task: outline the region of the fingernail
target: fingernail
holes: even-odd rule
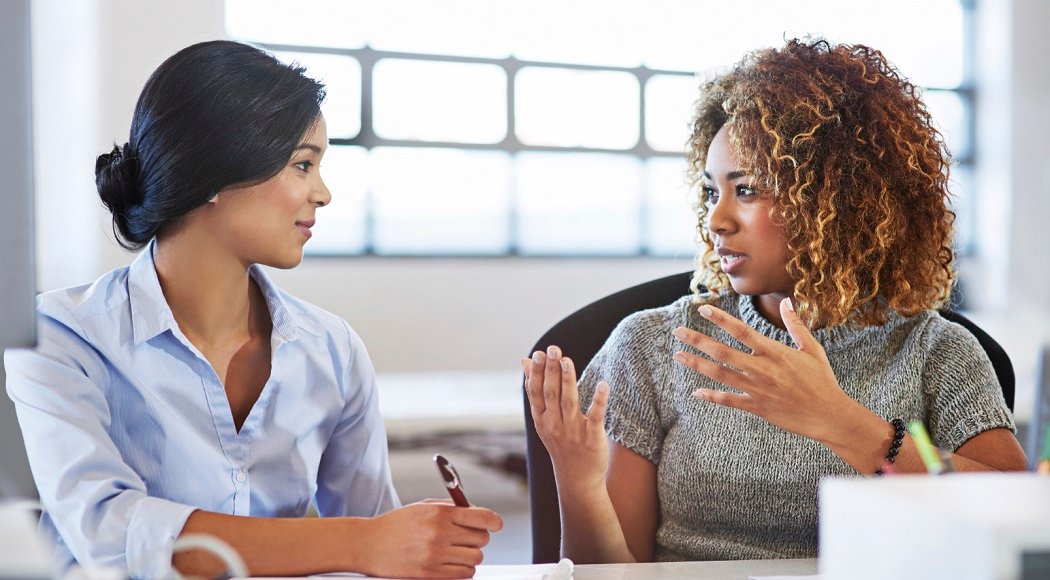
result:
[[[607,392],[609,388],[608,384],[604,382],[600,382],[597,386],[596,392],[601,393]]]
[[[676,352],[673,356],[673,359],[678,362],[683,363],[685,362],[685,355],[683,352],[679,351],[680,352]]]
[[[707,400],[707,394],[706,390],[702,389],[696,389],[692,394],[693,397],[703,400]]]
[[[547,352],[547,356],[551,358],[559,358],[559,349],[555,346],[548,346]]]
[[[533,353],[532,357],[532,361],[535,363],[542,363],[543,359],[543,354],[539,351],[537,351]]]
[[[784,302],[786,302],[786,306],[787,310],[794,312],[795,309],[791,299],[790,298],[786,298],[785,297]]]
[[[706,305],[702,305],[698,310],[701,315],[706,318],[710,317],[714,313],[710,306]]]
[[[560,359],[560,365],[563,371],[564,370],[569,370],[569,361],[567,358],[564,358]]]
[[[672,335],[681,340],[685,340],[686,332],[684,328],[678,327],[673,330]]]

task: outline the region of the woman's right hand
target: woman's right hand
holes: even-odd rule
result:
[[[604,425],[604,418],[610,389],[605,381],[598,383],[591,405],[585,414],[581,412],[574,365],[571,359],[564,357],[557,346],[550,346],[546,353],[537,350],[530,359],[522,360],[527,395],[529,399],[533,421],[539,436],[550,454],[559,488],[562,493],[569,491],[587,494],[605,488],[605,479],[609,464],[609,444]]]
[[[361,553],[368,554],[368,561],[354,569],[370,575],[409,578],[469,578],[474,576],[476,567],[483,559],[482,549],[489,541],[491,532],[502,530],[503,522],[499,515],[488,509],[477,507],[456,507],[448,500],[426,500],[388,512],[373,519],[374,526],[367,537],[354,538],[350,541],[370,544]]]

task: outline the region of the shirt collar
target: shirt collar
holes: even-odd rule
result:
[[[130,266],[128,277],[128,289],[134,344],[138,345],[151,339],[166,331],[177,329],[177,324],[163,294],[157,273],[154,258],[156,243],[155,238],[144,248]],[[295,340],[300,319],[289,306],[285,298],[260,266],[252,265],[249,271],[250,276],[258,285],[263,295],[270,313],[274,331],[286,342]]]

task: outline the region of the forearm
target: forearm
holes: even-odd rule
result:
[[[872,474],[883,464],[894,437],[894,428],[890,423],[858,403],[833,426],[832,430],[816,439],[862,474]],[[988,452],[990,448],[976,441],[986,435],[981,433],[954,453],[949,453],[948,457],[956,471],[990,471],[1024,469],[1023,455],[1019,448]],[[926,473],[927,469],[912,436],[906,434],[893,466],[895,471],[901,473]],[[1001,464],[988,463],[986,457],[995,457]],[[992,442],[993,447],[1003,443],[1008,447],[1010,441]],[[969,447],[971,452],[959,454]],[[1010,461],[1015,457],[1020,457],[1021,461]],[[984,449],[975,448],[974,444],[978,445]]]
[[[190,515],[180,535],[201,533],[217,537],[231,546],[242,557],[252,576],[302,576],[324,572],[361,570],[364,555],[359,548],[363,543],[352,539],[366,537],[369,520],[345,517],[335,518],[265,518],[234,516],[199,510]],[[219,560],[199,550],[175,554],[171,563],[184,575],[216,577],[226,570]]]
[[[607,490],[604,485],[592,490],[565,489],[567,486],[559,485],[559,498],[562,527],[562,555],[580,564],[593,563],[615,563],[636,562],[637,558],[629,549],[622,527]]]

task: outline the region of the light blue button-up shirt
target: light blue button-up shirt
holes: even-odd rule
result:
[[[6,351],[7,392],[15,404],[34,478],[44,507],[43,528],[53,538],[62,563],[121,567],[134,577],[155,578],[171,576],[172,544],[194,509],[244,516],[300,517],[313,500],[321,516],[375,516],[400,505],[389,472],[386,435],[379,415],[373,366],[360,339],[342,319],[278,290],[258,266],[250,269],[267,302],[273,324],[271,374],[239,433],[236,429],[223,386],[207,360],[182,334],[162,293],[152,256],[154,245],[150,244],[129,267],[115,270],[90,285],[44,293],[38,299],[39,344],[35,350]]]

